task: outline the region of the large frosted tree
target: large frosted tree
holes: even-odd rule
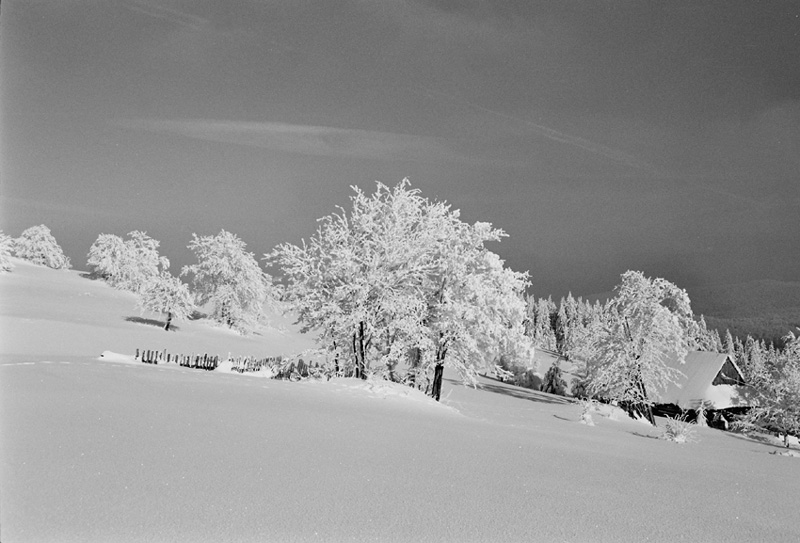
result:
[[[501,260],[483,246],[486,241],[497,241],[505,234],[485,223],[470,225],[460,220],[459,213],[443,203],[428,201],[405,180],[392,189],[378,182],[376,192],[369,196],[355,186],[351,213],[345,211],[322,218],[315,236],[299,245],[281,244],[269,258],[282,268],[287,284],[285,298],[293,306],[304,329],[318,331],[320,344],[341,366],[350,367],[355,375],[364,376],[366,370],[392,372],[395,365],[406,360],[416,372],[433,374],[432,396],[439,397],[442,370],[446,364],[459,370],[466,379],[474,379],[475,372],[505,350],[524,357],[530,344],[523,331],[525,305],[522,295],[528,277],[504,268]]]
[[[31,262],[35,264],[46,266],[55,269],[69,269],[71,266],[69,258],[65,256],[62,249],[52,235],[50,229],[43,224],[31,227],[22,232],[21,236],[14,241],[14,252],[17,257]]]
[[[264,316],[264,304],[273,297],[274,293],[271,277],[263,271],[252,253],[246,252],[246,244],[234,234],[221,229],[219,235],[198,237],[195,233],[188,247],[193,251],[197,259],[197,263],[183,268],[182,275],[191,275],[198,306],[210,305],[210,315],[213,319],[242,333],[249,333],[260,324]]]
[[[667,364],[668,357],[677,356],[680,362],[684,362],[692,336],[688,331],[693,322],[689,298],[686,292],[667,280],[660,278],[651,279],[636,271],[628,271],[621,276],[621,283],[617,288],[616,296],[609,303],[607,317],[608,321],[595,343],[596,357],[589,367],[589,388],[596,395],[622,402],[634,412],[644,414],[652,424],[656,424],[652,413],[653,393],[664,388],[680,376],[680,372]]]

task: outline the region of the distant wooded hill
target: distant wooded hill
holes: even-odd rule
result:
[[[782,345],[781,339],[791,330],[797,335],[800,324],[800,281],[757,280],[742,283],[697,287],[687,290],[692,303],[692,309],[696,315],[704,315],[708,328],[717,329],[723,339],[726,329],[730,329],[732,336],[744,339],[747,335]],[[590,296],[584,298],[593,301],[598,299],[604,301],[612,297],[614,293],[609,292]]]
[[[793,282],[769,280],[760,280],[743,283],[693,288],[689,294],[695,314],[704,314],[708,327],[717,329],[723,337],[726,329],[730,330],[733,336],[743,338],[749,335],[781,345],[781,340],[790,330],[797,334],[800,326],[800,282]]]

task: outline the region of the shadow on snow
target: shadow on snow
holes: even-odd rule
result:
[[[152,326],[158,327],[163,329],[167,321],[162,321],[158,320],[134,316],[128,316],[130,317],[125,317],[124,321],[131,322]],[[170,324],[170,332],[177,331],[181,329],[174,324]]]
[[[515,386],[507,384],[488,376],[483,377],[494,382],[488,383],[479,383],[478,388],[486,391],[505,395],[520,399],[541,403],[565,405],[569,405],[574,404],[574,401],[568,398],[530,389]]]

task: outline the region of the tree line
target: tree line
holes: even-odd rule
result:
[[[535,347],[553,351],[577,364],[579,378],[573,382],[572,396],[586,398],[596,397],[616,400],[654,421],[651,410],[653,403],[651,391],[662,388],[680,376],[675,369],[665,363],[676,352],[681,360],[688,351],[710,351],[728,354],[742,372],[747,386],[741,390],[744,403],[753,407],[736,423],[743,428],[772,428],[785,436],[800,434],[800,339],[790,330],[779,345],[749,336],[743,341],[727,330],[723,339],[715,329],[707,327],[705,317],[693,315],[687,293],[664,279],[649,279],[639,272],[629,271],[622,275],[622,282],[615,288],[616,296],[605,303],[585,301],[570,294],[556,305],[552,300],[528,296],[525,325]],[[558,366],[554,365],[546,373],[541,390],[564,394],[566,387]],[[526,368],[505,366],[521,381],[526,380]]]

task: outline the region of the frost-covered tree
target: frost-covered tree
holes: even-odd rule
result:
[[[180,320],[186,319],[191,315],[194,308],[193,298],[187,285],[178,278],[173,276],[166,270],[162,270],[159,275],[149,280],[142,288],[139,294],[138,306],[143,310],[166,314],[167,318],[164,330],[169,331],[173,318]]]
[[[430,253],[432,235],[427,226],[426,202],[415,192],[399,187],[393,191],[380,184],[377,193],[371,197],[354,187],[356,194],[351,199],[353,209],[349,216],[344,210],[320,219],[316,234],[300,246],[281,244],[269,257],[271,261],[281,266],[287,279],[286,300],[292,304],[305,331],[318,331],[318,340],[334,359],[349,367],[356,376],[363,376],[371,361],[380,366],[394,367],[424,335],[422,323],[427,307],[423,293],[428,276],[435,273],[436,266]]]
[[[552,316],[557,313],[557,308],[552,299],[536,299],[531,295],[527,300],[527,306],[526,333],[532,340],[535,347],[552,351],[557,351],[557,340],[552,325],[553,320]]]
[[[725,338],[723,344],[723,352],[735,357],[735,343],[731,333],[729,329],[726,329]]]
[[[0,272],[8,272],[14,267],[10,259],[13,253],[14,239],[7,235],[0,229]]]
[[[120,268],[125,262],[125,256],[126,248],[124,240],[120,237],[112,234],[105,234],[101,233],[90,248],[88,255],[87,265],[92,274],[109,282],[113,282],[120,276]]]
[[[565,393],[567,384],[563,377],[561,367],[555,361],[547,371],[542,382],[541,389],[544,392],[563,396]]]
[[[246,244],[234,234],[221,229],[217,236],[198,236],[193,233],[193,239],[188,246],[197,257],[197,263],[183,268],[181,275],[191,275],[198,305],[210,305],[210,316],[216,321],[245,334],[251,332],[264,318],[264,304],[274,296],[274,289],[271,278],[261,268],[252,253],[246,252]]]
[[[14,252],[17,257],[31,262],[35,264],[49,267],[55,269],[69,269],[71,266],[69,258],[65,256],[61,248],[51,233],[48,227],[43,224],[31,227],[22,232],[21,236],[14,241]]]
[[[652,424],[656,425],[651,408],[653,402],[652,393],[665,387],[679,377],[681,373],[666,364],[668,357],[676,355],[682,363],[688,351],[687,322],[692,320],[690,302],[686,292],[667,280],[659,278],[651,279],[636,271],[628,271],[622,275],[622,282],[617,288],[616,297],[609,302],[608,315],[609,321],[596,342],[597,356],[589,367],[589,387],[593,394],[625,403],[632,410],[644,414]]]
[[[440,395],[444,366],[455,367],[466,381],[474,383],[477,371],[484,368],[487,360],[494,360],[504,354],[511,358],[530,359],[532,354],[532,346],[524,331],[525,304],[523,294],[528,282],[526,273],[519,273],[504,267],[503,261],[495,254],[485,249],[484,243],[506,236],[502,230],[494,229],[487,223],[477,223],[468,227],[443,247],[440,255],[442,262],[438,275],[428,288],[429,312],[425,320],[432,357],[434,376],[431,395],[438,400]]]
[[[316,330],[322,347],[344,365],[351,359],[354,374],[361,375],[371,366],[391,369],[402,361],[408,361],[416,372],[433,372],[432,395],[438,398],[444,365],[457,368],[467,380],[474,379],[477,368],[496,359],[501,354],[518,357],[530,345],[523,328],[525,305],[522,294],[528,278],[505,268],[501,260],[483,247],[486,241],[498,240],[506,234],[483,222],[470,225],[460,220],[458,213],[442,202],[429,202],[404,181],[392,189],[380,183],[371,197],[354,186],[353,209],[322,218],[316,235],[300,246],[281,244],[268,258],[281,267],[287,280],[286,299],[292,304],[305,330]]]
[[[90,248],[87,264],[94,274],[104,278],[109,284],[121,290],[125,290],[138,294],[152,281],[158,279],[161,273],[169,268],[170,264],[167,258],[159,254],[159,241],[151,238],[143,231],[133,231],[128,234],[129,239],[125,240],[115,235],[107,234],[101,234]]]
[[[697,335],[694,339],[694,348],[701,351],[718,352],[723,352],[723,346],[719,334],[716,329],[709,330],[703,315],[701,315],[697,322],[697,326],[696,331]]]

